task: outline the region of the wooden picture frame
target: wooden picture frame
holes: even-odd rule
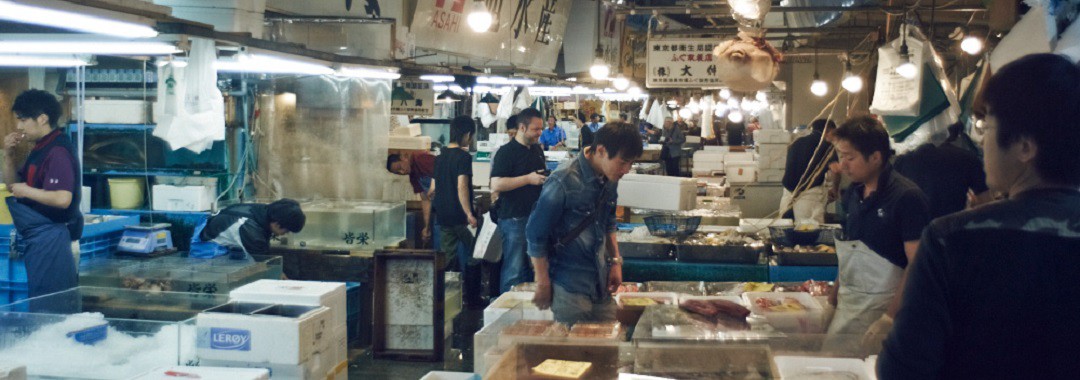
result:
[[[432,250],[393,250],[377,250],[374,255],[374,268],[372,353],[375,358],[412,361],[439,361],[443,360],[445,339],[444,322],[445,304],[443,258],[439,252]]]

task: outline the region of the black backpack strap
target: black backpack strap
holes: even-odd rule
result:
[[[595,221],[602,205],[607,201],[609,193],[607,185],[605,185],[602,190],[602,194],[599,198],[598,202],[592,211],[573,229],[561,238],[557,239],[556,243],[556,247],[561,248],[575,239],[591,224]]]

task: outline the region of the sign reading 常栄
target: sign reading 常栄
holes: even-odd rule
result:
[[[719,43],[719,39],[650,39],[647,44],[648,70],[646,78],[646,87],[651,88],[680,87],[715,87],[724,85],[717,75],[717,65],[716,58],[713,54],[714,47]]]
[[[434,115],[434,107],[435,95],[431,82],[419,80],[414,78],[410,79],[401,78],[403,79],[393,81],[393,89],[391,95],[391,115],[398,115],[429,116]]]

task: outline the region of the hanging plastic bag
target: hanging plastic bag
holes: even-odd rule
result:
[[[216,46],[213,40],[193,38],[191,51],[187,67],[179,68],[172,64],[163,66],[161,73],[158,92],[162,103],[162,116],[153,134],[169,143],[172,150],[183,148],[199,153],[211,146],[214,141],[225,140],[224,98],[217,86],[217,76],[214,64],[216,60]]]
[[[911,78],[905,78],[897,73],[896,68],[904,62],[899,53],[903,41],[899,38],[879,48],[878,53],[879,59],[876,80],[875,91],[870,109],[871,113],[879,115],[906,116],[916,116],[920,115],[921,96],[925,63],[930,55],[926,43],[910,36],[906,38],[909,54],[909,59],[917,68],[916,75]]]
[[[474,247],[473,259],[481,259],[490,262],[498,262],[501,258],[502,251],[501,248],[501,234],[498,233],[497,226],[492,220],[489,213],[484,213],[483,218],[483,224],[476,236],[476,243]]]

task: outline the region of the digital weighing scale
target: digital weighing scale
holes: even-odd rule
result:
[[[168,223],[143,223],[139,224],[126,226],[120,241],[118,248],[118,253],[136,256],[155,256],[175,252],[171,234],[168,228],[172,225]]]

